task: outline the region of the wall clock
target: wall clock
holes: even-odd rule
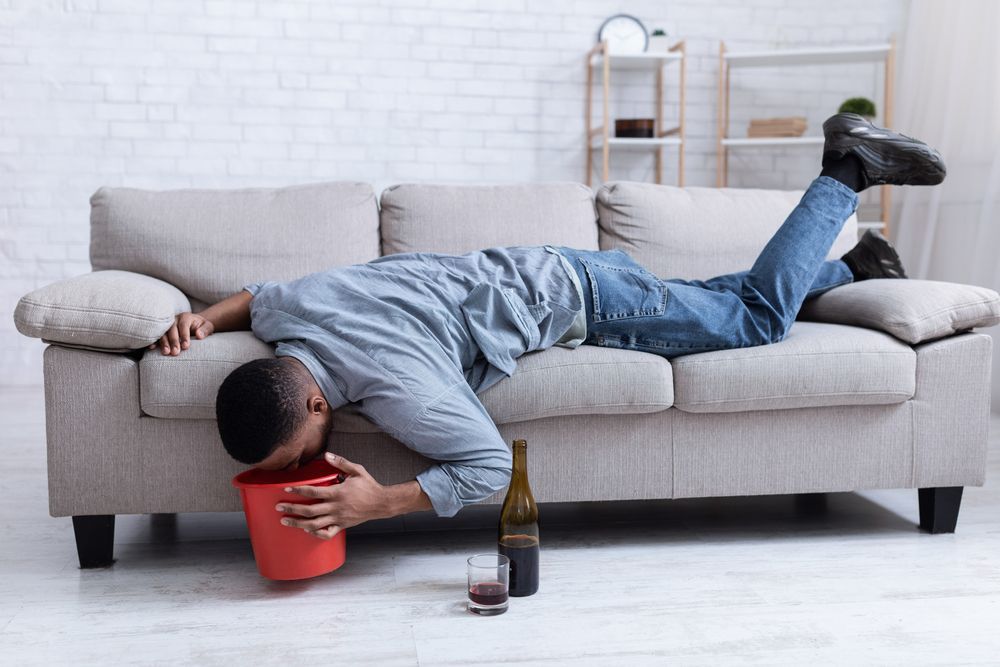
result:
[[[626,14],[617,14],[606,19],[598,31],[598,41],[607,41],[609,54],[639,54],[645,52],[648,44],[648,32],[640,20],[633,16]]]

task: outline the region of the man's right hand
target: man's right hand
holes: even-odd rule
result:
[[[201,340],[215,332],[215,325],[203,316],[189,312],[185,312],[177,315],[174,323],[166,333],[161,337],[159,341],[150,345],[149,349],[160,348],[163,355],[177,356],[181,350],[189,348],[191,335]]]

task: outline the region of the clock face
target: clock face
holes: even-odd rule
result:
[[[642,53],[647,49],[648,34],[644,26],[637,18],[624,14],[618,14],[607,19],[601,27],[598,35],[599,41],[607,41],[609,53],[616,54],[637,54]]]

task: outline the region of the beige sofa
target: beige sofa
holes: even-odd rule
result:
[[[596,191],[575,183],[481,186],[397,185],[377,196],[367,183],[324,183],[274,189],[149,191],[103,187],[91,198],[92,272],[26,294],[14,314],[19,331],[50,343],[44,352],[50,515],[73,516],[81,567],[110,565],[115,514],[240,511],[239,498],[229,479],[245,467],[228,458],[217,433],[213,410],[217,388],[228,373],[246,361],[272,354],[272,348],[247,332],[216,333],[173,358],[145,348],[167,330],[177,312],[199,310],[257,280],[288,280],[333,266],[364,262],[383,254],[416,251],[462,253],[490,246],[553,244],[588,249],[621,248],[662,278],[703,278],[747,267],[797,201],[802,192],[676,187],[619,182]],[[773,345],[666,359],[638,351],[594,347],[554,348],[522,356],[514,375],[480,394],[506,441],[525,437],[531,445],[531,484],[540,502],[810,493],[886,488],[919,488],[921,527],[932,532],[954,531],[962,487],[984,483],[990,384],[990,339],[970,329],[1000,322],[997,293],[969,286],[913,281],[871,281],[840,287],[808,303],[786,340]],[[337,411],[330,448],[363,464],[384,484],[408,480],[428,464],[347,406]],[[829,256],[837,257],[853,245],[858,225],[852,216]]]

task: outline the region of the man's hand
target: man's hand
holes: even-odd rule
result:
[[[190,345],[190,337],[193,335],[200,340],[212,334],[215,330],[214,324],[200,314],[195,314],[188,311],[177,315],[174,323],[158,342],[150,345],[148,349],[155,349],[159,346],[163,355],[177,356],[182,349],[187,350]]]
[[[286,487],[285,491],[311,498],[319,498],[321,502],[307,505],[284,502],[276,506],[276,511],[298,515],[305,518],[283,518],[282,523],[290,527],[303,529],[321,539],[328,540],[341,531],[369,520],[391,516],[390,499],[385,487],[375,480],[362,466],[330,453],[325,453],[326,460],[349,475],[342,483],[329,486],[300,486]]]

